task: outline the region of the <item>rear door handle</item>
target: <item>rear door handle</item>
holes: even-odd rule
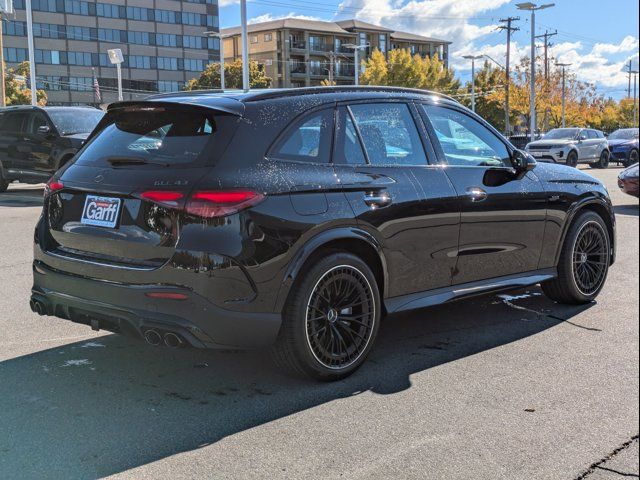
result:
[[[470,198],[472,202],[480,202],[486,200],[488,196],[487,192],[481,188],[477,187],[469,187],[466,191],[467,196]]]
[[[372,208],[380,208],[388,206],[392,203],[392,199],[388,192],[384,191],[377,192],[367,192],[364,196],[364,201],[366,205]]]

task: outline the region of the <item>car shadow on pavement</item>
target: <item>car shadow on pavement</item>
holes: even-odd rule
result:
[[[0,193],[0,207],[41,207],[43,203],[43,189],[39,188],[10,188],[10,189],[4,193]]]
[[[199,449],[242,431],[330,402],[369,391],[385,396],[411,388],[411,375],[491,349],[527,338],[566,322],[573,328],[583,328],[586,335],[597,334],[598,329],[571,319],[588,307],[567,307],[554,304],[542,296],[538,287],[504,296],[488,296],[388,318],[382,325],[376,346],[365,365],[349,379],[329,384],[286,376],[273,367],[266,352],[218,352],[157,348],[117,335],[108,335],[92,341],[74,343],[0,362],[0,478],[94,478],[118,473],[180,453]]]

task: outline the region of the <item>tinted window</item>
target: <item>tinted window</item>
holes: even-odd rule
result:
[[[573,128],[562,128],[558,129],[554,129],[548,132],[544,137],[545,140],[550,139],[574,139],[578,134],[580,130]]]
[[[367,153],[369,161],[372,165],[423,165],[427,163],[423,147],[414,121],[408,106],[404,104],[390,103],[386,104],[370,104],[352,105],[350,108],[356,123]]]
[[[52,110],[48,111],[51,118],[58,131],[63,135],[67,135],[81,133],[91,133],[95,127],[105,114],[101,110],[93,109],[84,109],[80,110],[76,109]]]
[[[320,163],[328,163],[331,144],[330,140],[333,129],[333,109],[327,109],[312,114],[304,118],[285,134],[274,150],[273,156],[279,159],[305,162]]]
[[[587,131],[589,139],[598,139],[599,137],[597,132],[593,130],[589,130],[588,133]]]
[[[492,132],[472,117],[458,111],[442,107],[422,105],[435,130],[439,142],[448,164],[464,166],[512,166],[509,152],[505,144]]]
[[[336,146],[334,150],[334,163],[345,164],[352,164],[359,165],[366,164],[366,158],[352,118],[346,108],[341,108],[339,112],[338,121],[336,128]]]
[[[108,160],[125,160],[133,164],[137,162],[158,163],[165,165],[201,163],[211,156],[204,152],[215,147],[216,139],[232,134],[231,125],[236,125],[232,117],[211,112],[176,109],[146,108],[142,110],[131,109],[109,113],[101,125],[101,131],[81,152],[76,164],[85,165],[109,165]]]
[[[0,125],[0,130],[7,132],[18,132],[22,131],[24,121],[27,116],[27,112],[18,112],[14,113],[8,113],[3,116],[2,121]]]

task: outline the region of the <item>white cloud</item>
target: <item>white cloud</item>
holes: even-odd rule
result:
[[[634,51],[638,52],[639,44],[638,38],[628,35],[618,44],[614,44],[600,43],[596,44],[593,49],[593,53],[603,55],[608,54],[625,53]]]
[[[251,24],[266,22],[277,20],[285,18],[293,18],[307,20],[318,20],[323,21],[320,18],[312,16],[300,15],[292,12],[288,14],[279,15],[275,15],[275,16],[270,13],[265,14],[251,18],[247,23]]]

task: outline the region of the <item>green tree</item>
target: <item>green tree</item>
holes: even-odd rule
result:
[[[476,112],[500,131],[504,132],[506,126],[505,121],[504,94],[503,94],[506,80],[504,70],[494,67],[486,60],[481,69],[476,72],[474,85],[475,87],[475,106]],[[461,103],[471,108],[471,80],[464,87],[465,96],[461,98]]]
[[[13,68],[5,68],[5,95],[6,105],[27,105],[31,103],[31,91],[28,85],[28,81],[30,73],[29,61],[26,61]],[[37,89],[36,94],[38,104],[42,106],[46,105],[47,101],[47,96],[45,91]]]
[[[220,88],[220,63],[209,63],[199,77],[193,79],[186,84],[185,90],[200,90],[205,89]],[[242,76],[242,60],[238,59],[231,63],[225,63],[225,82],[226,88],[233,89],[240,89],[243,87]],[[272,79],[265,74],[264,68],[255,61],[250,61],[249,67],[250,83],[250,88],[270,88]]]

